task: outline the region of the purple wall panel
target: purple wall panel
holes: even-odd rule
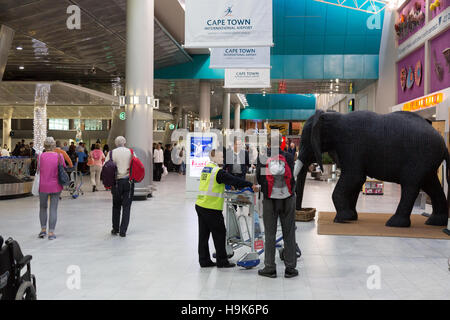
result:
[[[424,46],[416,50],[403,59],[397,63],[397,103],[401,103],[407,101],[420,97],[424,95],[424,75],[426,71],[424,68]],[[419,86],[414,83],[412,87],[410,88],[405,87],[405,91],[404,92],[400,83],[400,70],[404,67],[408,70],[410,66],[414,69],[416,64],[419,59],[422,65],[422,79]]]
[[[431,92],[437,91],[445,88],[450,87],[450,66],[444,56],[443,51],[448,48],[450,49],[450,28],[448,30],[442,33],[437,37],[431,41],[430,51],[430,67],[431,75],[430,88]],[[439,70],[440,76],[437,74]]]

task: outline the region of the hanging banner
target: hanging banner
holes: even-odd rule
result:
[[[272,27],[272,0],[185,0],[185,48],[203,48],[226,47],[245,47],[264,46],[268,47],[273,46]]]
[[[270,47],[255,47],[251,48],[212,48],[210,56],[210,68],[224,69],[241,68],[270,68]]]
[[[271,87],[270,80],[270,69],[225,69],[225,84],[224,88],[267,88]]]

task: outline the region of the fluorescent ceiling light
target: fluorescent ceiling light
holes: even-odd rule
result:
[[[19,46],[16,47],[16,49],[20,51],[23,50],[23,47],[19,45]]]
[[[20,70],[24,70],[24,66],[19,66],[19,68]]]

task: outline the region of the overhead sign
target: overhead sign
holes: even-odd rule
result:
[[[225,69],[225,84],[224,88],[267,88],[271,87],[270,80],[270,69]]]
[[[126,120],[126,112],[120,112],[119,117],[120,120]]]
[[[418,31],[404,42],[398,46],[398,60],[399,60],[423,45],[426,40],[433,38],[441,32],[445,30],[450,24],[450,7],[446,9],[434,18]]]
[[[236,47],[245,47],[264,46],[268,47],[273,45],[272,28],[272,0],[185,0],[185,48],[192,48]]]
[[[416,111],[434,106],[442,102],[443,100],[443,93],[438,93],[418,99],[408,102],[403,105],[402,111]]]
[[[251,48],[245,47],[247,48],[212,48],[210,56],[210,68],[224,69],[241,68],[270,68],[270,47],[255,47]]]

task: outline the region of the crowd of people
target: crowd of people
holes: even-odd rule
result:
[[[265,253],[264,268],[257,271],[259,275],[272,278],[277,277],[275,261],[277,224],[280,219],[284,243],[285,278],[298,276],[297,265],[295,230],[295,187],[294,164],[297,154],[297,149],[294,143],[279,149],[278,154],[271,156],[270,142],[267,148],[253,150],[249,144],[244,145],[236,138],[233,145],[222,150],[211,149],[209,163],[203,168],[200,180],[199,191],[195,205],[198,218],[198,247],[199,263],[202,268],[212,267],[227,268],[236,266],[228,260],[226,249],[226,228],[223,215],[225,184],[238,189],[249,187],[256,192],[261,190],[263,197],[263,216],[265,235]],[[83,172],[85,164],[90,167],[92,189],[94,193],[100,184],[100,174],[105,163],[114,163],[114,183],[111,188],[112,198],[112,227],[111,234],[125,237],[128,228],[134,192],[134,182],[131,178],[130,168],[134,154],[126,145],[126,139],[120,136],[115,139],[116,148],[110,152],[108,146],[101,147],[100,143],[92,144],[89,154],[84,143],[64,145],[50,137],[46,139],[44,144],[45,152],[38,157],[40,213],[41,230],[39,234],[40,239],[46,236],[51,240],[56,238],[55,232],[58,202],[63,188],[59,182],[58,166],[70,167],[77,166]],[[154,181],[160,181],[164,169],[184,173],[186,151],[183,146],[177,144],[164,146],[160,143],[153,144]],[[208,242],[211,234],[216,251],[216,263],[211,260]],[[256,181],[250,182],[245,179],[251,168],[255,171]],[[263,154],[268,158],[267,163],[262,164],[260,158]]]

